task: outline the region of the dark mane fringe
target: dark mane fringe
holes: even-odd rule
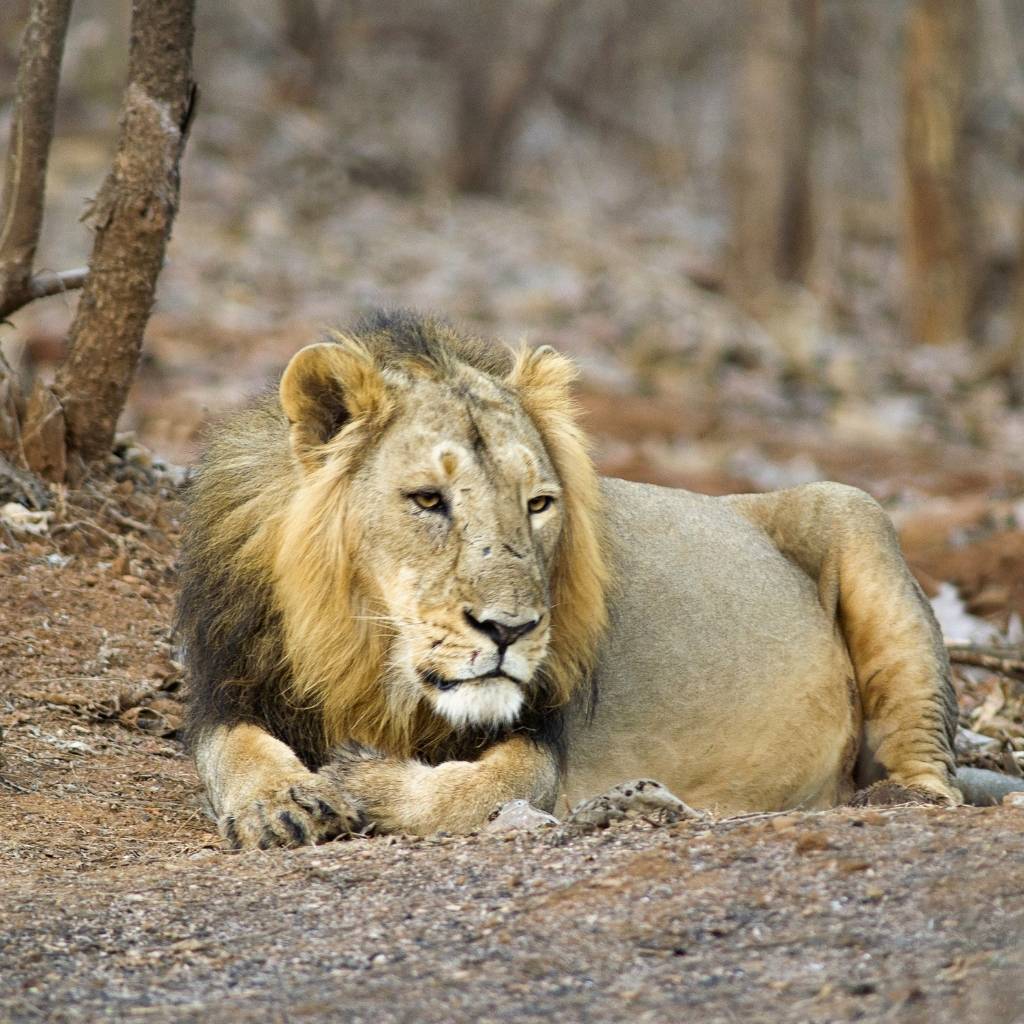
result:
[[[507,346],[501,343],[472,336],[457,330],[451,323],[442,318],[426,316],[406,310],[378,311],[360,320],[353,331],[346,333],[363,343],[382,366],[397,365],[414,361],[432,367],[444,375],[451,373],[460,361],[497,379],[504,379],[513,367],[513,356]]]

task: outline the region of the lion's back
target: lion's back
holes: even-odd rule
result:
[[[771,806],[777,792],[815,800],[816,779],[834,776],[835,753],[853,728],[847,680],[851,675],[849,657],[832,621],[819,602],[815,582],[778,551],[764,532],[737,513],[727,500],[616,480],[603,480],[615,585],[610,603],[611,623],[597,671],[598,704],[592,721],[574,721],[570,750],[570,794],[599,792],[617,778],[653,776],[702,806]],[[744,787],[762,786],[760,794],[726,792],[738,780]],[[789,761],[793,770],[779,774],[778,765]]]

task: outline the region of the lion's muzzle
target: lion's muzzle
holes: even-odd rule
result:
[[[485,617],[478,619],[470,609],[464,609],[464,620],[476,630],[489,637],[502,652],[522,637],[535,630],[540,623],[542,616],[533,613],[517,619],[498,618],[498,614],[483,612]]]

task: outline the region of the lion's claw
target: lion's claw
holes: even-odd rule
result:
[[[229,846],[234,850],[251,849],[291,848],[324,842],[359,830],[362,823],[360,815],[333,783],[321,776],[310,774],[309,780],[291,784],[220,818],[219,827],[222,835]]]

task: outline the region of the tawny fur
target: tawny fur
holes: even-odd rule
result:
[[[296,354],[277,392],[216,431],[193,492],[183,551],[179,624],[193,687],[189,729],[201,776],[226,837],[241,846],[318,841],[360,817],[390,831],[471,830],[503,799],[524,798],[558,809],[629,777],[656,777],[689,802],[721,812],[833,806],[878,777],[954,804],[951,737],[955,714],[947,662],[934,619],[907,571],[884,512],[864,493],[832,484],[719,499],[597,478],[570,394],[576,370],[550,348],[515,352],[461,335],[435,320],[386,316]],[[526,630],[505,648],[483,637],[478,620],[497,615]],[[453,503],[444,516],[416,504],[421,491]],[[508,723],[514,686],[523,694],[520,718]],[[490,665],[512,677],[488,682]]]

